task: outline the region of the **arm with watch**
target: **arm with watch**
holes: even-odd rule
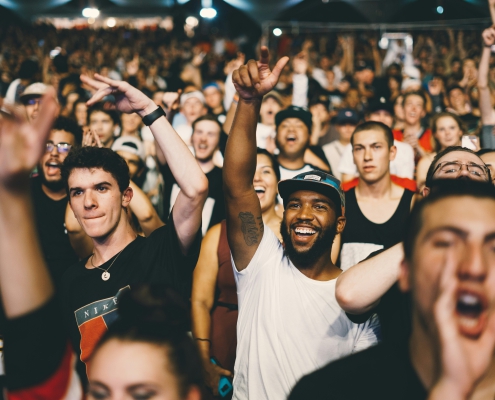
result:
[[[194,240],[201,225],[202,209],[208,193],[208,181],[191,152],[173,128],[166,118],[165,111],[143,93],[126,82],[114,80],[95,74],[93,79],[81,74],[81,81],[98,90],[87,103],[89,107],[111,94],[115,97],[115,105],[118,110],[125,113],[131,113],[135,112],[142,117],[144,124],[150,127],[157,145],[162,152],[181,190],[177,198],[173,211],[173,218],[182,253],[186,254]]]

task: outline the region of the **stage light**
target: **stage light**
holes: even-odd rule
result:
[[[108,27],[112,28],[116,26],[116,19],[114,18],[108,18],[106,22],[106,23]]]
[[[196,17],[192,16],[188,17],[187,17],[185,21],[187,25],[194,27],[196,27],[199,23],[198,19]]]
[[[213,8],[202,8],[200,12],[200,16],[207,19],[212,19],[217,15],[217,11]]]
[[[388,49],[389,43],[389,41],[387,37],[382,37],[379,42],[378,44],[381,49]]]
[[[87,18],[96,18],[98,17],[100,13],[98,9],[94,8],[84,8],[82,11],[82,15]]]
[[[444,10],[445,9],[441,6],[438,6],[436,10],[438,14],[443,14]]]
[[[282,30],[280,28],[277,28],[273,29],[273,34],[276,36],[280,36],[282,34]]]

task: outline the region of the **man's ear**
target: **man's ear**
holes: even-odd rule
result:
[[[393,161],[396,157],[397,153],[397,147],[394,145],[393,144],[390,148],[389,153],[389,161]]]
[[[343,216],[341,216],[337,218],[336,229],[336,234],[338,234],[342,233],[345,227],[346,223],[346,218]]]
[[[122,205],[123,207],[127,207],[132,199],[133,195],[133,191],[131,187],[129,187],[125,189],[122,195]]]
[[[411,283],[410,280],[411,278],[410,263],[404,259],[403,259],[401,263],[399,276],[398,281],[398,283],[399,287],[402,292],[406,292],[410,291],[411,287]]]
[[[422,191],[422,193],[423,197],[427,197],[429,195],[430,191],[430,189],[429,188],[425,186]]]

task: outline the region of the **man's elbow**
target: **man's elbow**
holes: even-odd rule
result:
[[[361,297],[358,292],[348,287],[339,279],[337,282],[335,292],[336,299],[341,308],[346,312],[352,314],[360,314],[368,311],[371,307],[367,307],[360,301]]]

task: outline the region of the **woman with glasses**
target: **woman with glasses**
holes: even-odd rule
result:
[[[450,146],[461,146],[461,141],[462,135],[466,133],[463,123],[457,115],[448,112],[445,112],[434,115],[431,124],[435,152],[427,154],[420,159],[417,166],[416,173],[417,188],[420,194],[425,185],[427,171],[436,155],[438,153]]]

